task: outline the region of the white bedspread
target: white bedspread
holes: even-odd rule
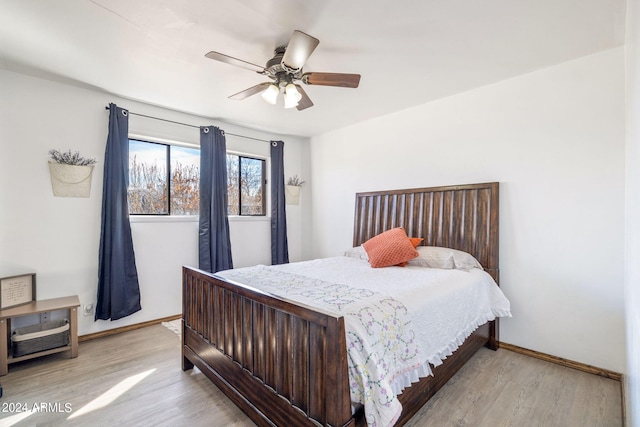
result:
[[[397,421],[402,409],[396,396],[405,387],[423,377],[431,374],[430,363],[437,367],[479,326],[496,317],[510,316],[510,305],[491,277],[479,268],[468,271],[435,269],[420,267],[394,267],[374,269],[365,261],[346,257],[337,257],[275,266],[260,266],[224,271],[216,274],[227,279],[237,281],[284,298],[311,306],[345,318],[352,401],[364,404],[367,423],[371,426],[391,426]]]

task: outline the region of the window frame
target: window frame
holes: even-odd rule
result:
[[[240,185],[238,189],[239,192],[238,197],[238,214],[227,214],[228,218],[257,218],[268,217],[268,209],[267,200],[268,196],[267,191],[267,170],[270,165],[267,158],[257,155],[240,152],[232,150],[227,150],[226,155],[238,156],[238,170],[239,178],[241,177],[242,169],[242,158],[254,160],[258,160],[262,162],[262,174],[261,178],[262,186],[262,214],[242,214],[242,191]],[[230,179],[227,176],[227,181]]]
[[[159,218],[183,218],[186,220],[192,218],[199,219],[199,211],[197,215],[171,214],[171,187],[172,183],[171,176],[171,147],[173,146],[183,148],[193,149],[201,151],[199,145],[184,143],[141,135],[135,134],[129,134],[128,138],[129,142],[133,140],[137,142],[153,144],[164,146],[166,150],[166,163],[165,161],[166,175],[165,177],[167,185],[166,195],[167,203],[167,208],[166,213],[129,213],[130,218],[140,218],[144,217]]]
[[[226,154],[240,156],[252,159],[264,161],[262,173],[262,184],[263,201],[262,199],[263,214],[227,215],[230,221],[270,221],[270,189],[268,186],[268,178],[270,175],[270,157],[237,150],[231,150],[227,149]],[[199,222],[199,215],[178,215],[169,213],[165,214],[152,214],[148,213],[136,214],[129,214],[131,222]],[[169,146],[173,146],[201,150],[200,145],[196,143],[179,141],[155,137],[144,134],[130,133],[127,139],[132,140]],[[170,167],[170,156],[168,155],[167,162]],[[170,179],[167,191],[170,193]],[[168,195],[168,200],[170,204],[170,194]],[[168,172],[170,178],[170,171],[168,168]]]
[[[165,147],[165,156],[166,158],[165,163],[166,175],[165,173],[166,191],[166,197],[167,201],[166,208],[166,213],[131,213],[129,209],[129,216],[139,216],[141,215],[158,217],[164,217],[171,216],[170,208],[171,206],[170,199],[171,195],[170,186],[170,145],[166,143],[155,141],[150,141],[144,140],[137,138],[132,138],[130,135],[128,139],[129,147],[129,163],[131,159],[130,151],[131,145],[131,141],[143,143],[152,144]],[[130,181],[127,186],[127,192],[129,189]],[[130,180],[130,175],[131,171],[129,169],[129,182]]]

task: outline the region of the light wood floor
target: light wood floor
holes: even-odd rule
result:
[[[4,391],[0,404],[0,426],[189,426],[253,426],[251,422],[200,372],[181,372],[179,337],[161,325],[145,328],[81,343],[78,359],[68,359],[66,352],[9,366],[9,375],[0,378]],[[620,384],[616,381],[599,377],[531,358],[505,350],[493,351],[483,349],[410,421],[409,426],[460,426],[481,427],[509,426],[622,427]],[[34,405],[41,409],[44,402],[46,408],[39,412],[33,411]]]

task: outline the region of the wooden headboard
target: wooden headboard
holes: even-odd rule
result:
[[[461,250],[472,254],[498,283],[499,269],[499,236],[498,232],[499,198],[499,183],[489,183],[357,193],[354,220],[354,246],[358,246],[375,235],[395,227],[403,227],[410,237],[424,237],[422,245],[447,247]]]

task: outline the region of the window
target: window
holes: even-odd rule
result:
[[[198,149],[137,140],[129,140],[129,176],[128,199],[129,212],[133,215],[198,215],[199,209],[199,169],[200,153]]]
[[[200,153],[198,149],[160,143],[129,139],[129,174],[128,203],[130,215],[199,215],[199,177]],[[228,192],[228,215],[251,216],[266,216],[265,182],[266,172],[266,160],[228,153],[227,158]]]
[[[265,192],[266,173],[265,160],[232,154],[227,154],[228,207],[228,215],[255,216],[262,216],[266,215]]]

